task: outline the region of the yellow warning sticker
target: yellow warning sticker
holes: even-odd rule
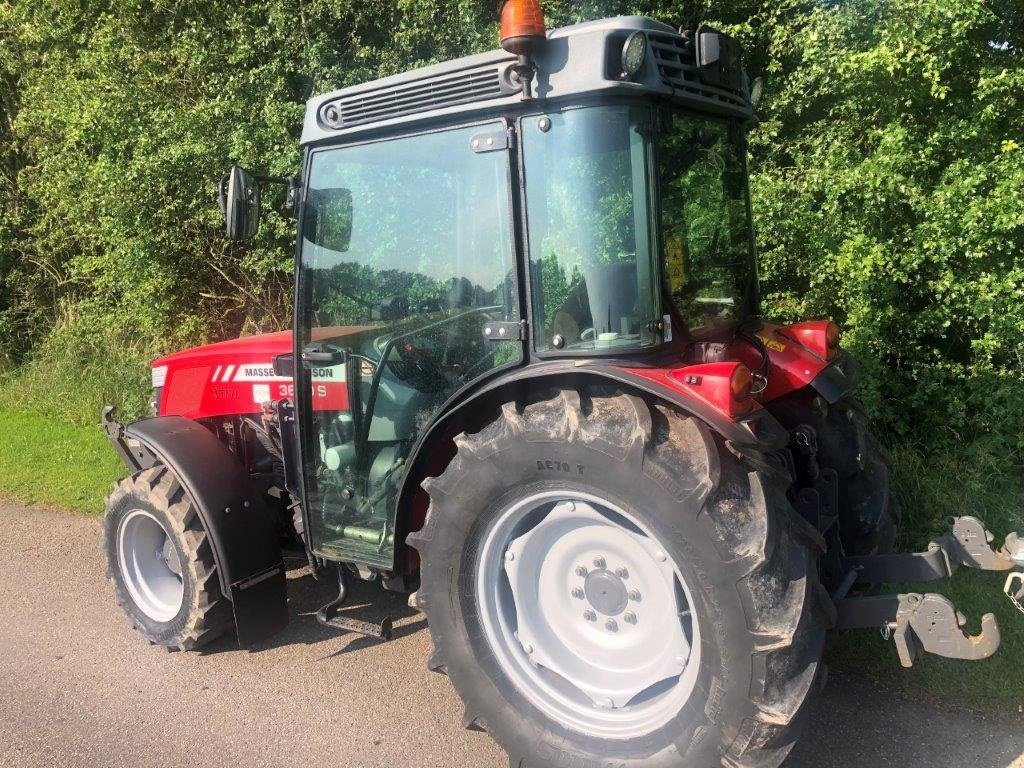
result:
[[[774,351],[781,352],[785,350],[786,346],[779,342],[766,336],[758,335],[758,338],[764,342],[765,346]]]
[[[665,241],[666,270],[667,271],[670,291],[674,292],[681,288],[685,282],[683,241],[681,237],[675,236],[666,236]]]

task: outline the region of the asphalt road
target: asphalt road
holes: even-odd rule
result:
[[[125,621],[104,578],[97,519],[0,503],[0,765],[16,767],[129,766],[238,766],[242,768],[333,765],[357,768],[447,767],[505,768],[507,761],[486,735],[458,728],[461,706],[446,678],[424,669],[430,643],[423,619],[391,596],[380,595],[381,604],[396,617],[396,640],[385,644],[320,628],[307,614],[331,596],[328,587],[296,572],[289,583],[293,623],[275,642],[255,652],[241,651],[226,638],[202,653],[169,653],[148,645]],[[860,681],[833,674],[815,718],[786,768],[849,768],[967,766],[974,768],[1024,768],[1024,729],[1019,722],[983,720],[892,697]],[[377,590],[362,589],[356,598],[378,597]]]

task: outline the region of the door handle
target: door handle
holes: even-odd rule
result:
[[[303,364],[307,366],[334,366],[346,362],[346,356],[344,351],[338,350],[326,351],[314,346],[310,346],[302,350],[301,357]]]

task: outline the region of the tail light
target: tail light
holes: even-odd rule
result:
[[[537,0],[506,0],[501,12],[500,35],[501,48],[517,55],[527,55],[533,47],[546,38],[546,28],[542,10]]]
[[[743,403],[751,397],[753,382],[753,377],[750,370],[744,365],[740,364],[735,367],[730,377],[730,390],[733,401],[737,403]]]
[[[669,371],[667,377],[673,386],[699,398],[731,418],[739,418],[750,412],[757,404],[751,395],[753,380],[752,373],[746,365],[732,361],[691,365]]]
[[[826,321],[810,321],[795,324],[779,329],[779,331],[819,357],[826,360],[833,360],[838,355],[841,332],[837,323]]]
[[[839,326],[833,322],[829,322],[826,331],[826,340],[827,358],[832,359],[838,352],[841,336],[841,332]]]

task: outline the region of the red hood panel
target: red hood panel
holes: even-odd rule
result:
[[[173,353],[153,361],[152,367],[164,365],[181,365],[206,364],[212,359],[257,355],[274,357],[292,351],[292,331],[280,331],[250,336],[199,346]]]
[[[170,354],[154,361],[151,365],[155,387],[161,388],[157,410],[159,415],[178,415],[192,419],[198,419],[259,413],[263,402],[295,398],[293,378],[274,375],[273,358],[293,351],[292,331],[280,331],[205,345]],[[320,410],[343,411],[349,409],[344,365],[312,369],[313,409]],[[313,338],[335,338],[368,329],[367,325],[316,329]]]

